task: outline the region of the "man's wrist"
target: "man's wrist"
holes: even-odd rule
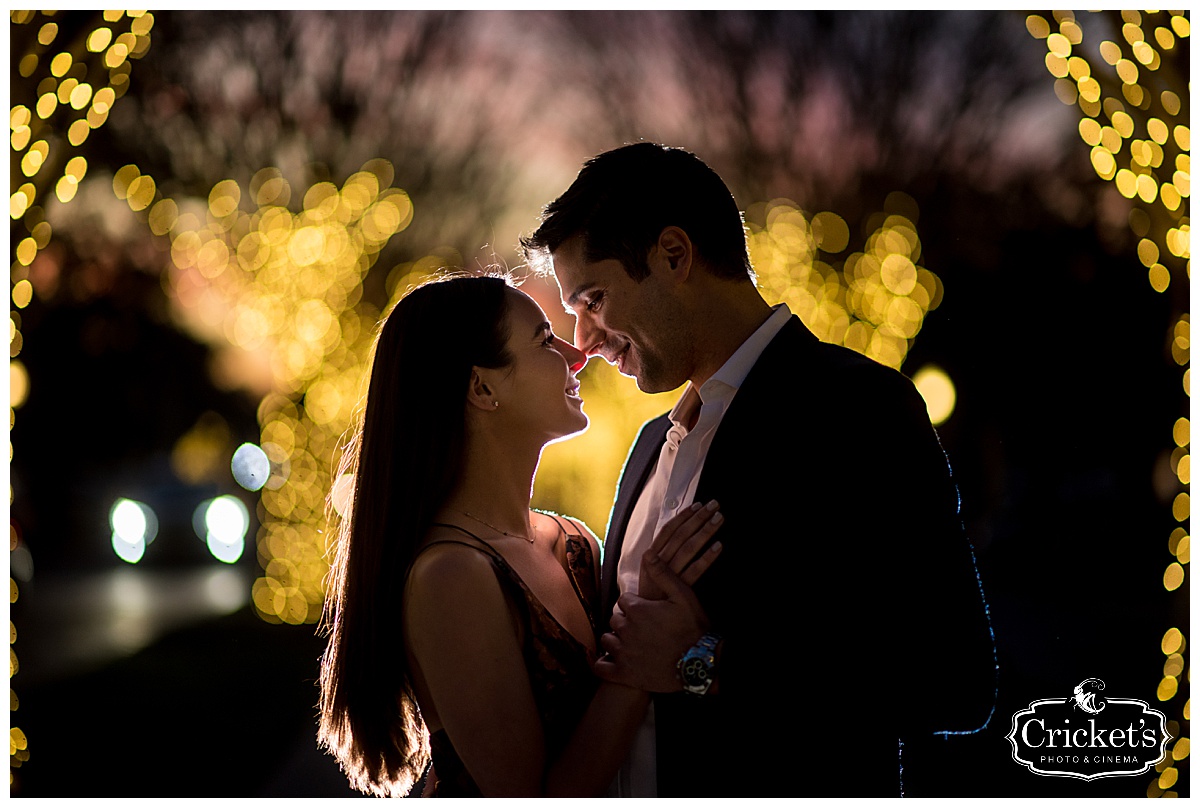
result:
[[[677,664],[677,668],[684,692],[699,696],[709,695],[715,692],[717,677],[719,651],[722,638],[712,631],[706,633],[682,655]]]

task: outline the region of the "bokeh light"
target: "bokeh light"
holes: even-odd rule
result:
[[[10,407],[14,410],[19,409],[24,403],[29,391],[29,379],[28,374],[22,362],[13,359],[10,363]],[[18,332],[13,332],[14,342],[15,337]]]
[[[146,550],[146,542],[140,538],[130,542],[114,530],[111,537],[111,542],[114,552],[121,560],[134,565],[141,560]]]
[[[236,170],[193,197],[130,151],[112,185],[123,206],[166,244],[174,263],[165,280],[176,321],[219,348],[213,371],[222,387],[251,389],[259,399],[259,440],[234,450],[231,435],[208,422],[195,426],[172,450],[172,467],[183,482],[210,482],[228,467],[241,487],[259,493],[257,513],[248,514],[237,558],[251,540],[261,572],[254,586],[254,609],[269,622],[313,622],[321,603],[329,529],[322,511],[326,491],[336,514],[345,514],[352,491],[350,478],[332,480],[341,440],[360,400],[370,337],[381,311],[363,303],[362,282],[389,238],[403,231],[414,209],[382,160],[359,172],[376,176],[316,182],[292,165]],[[1030,35],[1047,40],[1046,66],[1059,99],[1086,110],[1078,132],[1090,152],[1091,168],[1123,202],[1155,213],[1139,240],[1134,268],[1149,294],[1169,296],[1187,287],[1190,276],[1190,172],[1187,88],[1164,89],[1156,79],[1191,33],[1181,12],[1143,12],[1104,34],[1100,61],[1091,55],[1096,41],[1082,13],[1047,12],[1026,17]],[[85,198],[87,185],[117,168],[74,154],[105,121],[130,85],[130,62],[145,54],[155,19],[152,13],[112,11],[81,31],[64,24],[55,12],[13,11],[11,23],[35,29],[38,49],[13,55],[13,73],[52,82],[12,108],[10,406],[16,412],[29,401],[29,377],[19,356],[24,349],[23,322],[33,323],[41,290],[29,278],[52,241],[44,206]],[[819,336],[902,369],[927,317],[942,298],[941,279],[926,267],[917,235],[917,205],[897,194],[875,217],[804,211],[795,201],[775,200],[752,207],[758,241],[752,245],[761,286],[772,302],[786,301]],[[534,500],[578,500],[581,454],[597,468],[619,469],[636,425],[668,408],[676,395],[645,396],[607,364],[593,361],[583,377],[593,429],[576,440],[547,449]],[[1185,491],[1172,493],[1171,555],[1161,583],[1177,597],[1187,591],[1189,500]],[[927,366],[912,376],[938,425],[954,412],[954,383]],[[438,254],[397,267],[388,280],[389,299],[447,262]],[[1188,390],[1187,315],[1178,318],[1168,348]],[[1190,483],[1189,435],[1181,441],[1176,423],[1171,469],[1182,487]],[[1163,675],[1186,687],[1184,657],[1168,655]],[[593,527],[602,527],[611,500],[606,489],[586,516]],[[13,727],[14,767],[28,754],[24,733]],[[1156,782],[1173,787],[1176,768],[1156,773]],[[952,281],[949,267],[928,265]],[[212,541],[205,514],[202,540]],[[1157,427],[1165,432],[1178,412]]]
[[[1097,14],[1109,15],[1094,25],[1101,36],[1112,31],[1104,22],[1115,22],[1119,13],[1119,36],[1098,42],[1100,59],[1071,74],[1078,87],[1058,94],[1063,103],[1077,104],[1083,116],[1078,129],[1081,137],[1092,149],[1092,164],[1099,178],[1112,182],[1117,192],[1132,203],[1129,222],[1138,239],[1136,253],[1151,289],[1159,295],[1186,288],[1190,280],[1190,221],[1187,202],[1190,197],[1190,130],[1182,98],[1188,97],[1186,55],[1179,62],[1180,40],[1190,37],[1190,24],[1185,11],[1127,11],[1087,13],[1084,25],[1090,31]],[[1083,43],[1083,28],[1073,11],[1054,11],[1051,19],[1036,13],[1027,16],[1026,26],[1032,36],[1046,41],[1048,70],[1063,83],[1056,60],[1066,55],[1063,42],[1071,35],[1066,47]],[[1182,528],[1175,528],[1169,546],[1176,558],[1167,564],[1160,583],[1167,592],[1185,592],[1185,566],[1190,558],[1187,535]],[[1172,670],[1161,681],[1156,692],[1160,701],[1171,701],[1177,694],[1183,659],[1171,661],[1183,636],[1173,627],[1162,644]],[[1190,333],[1188,313],[1179,313],[1169,342],[1171,358],[1182,367],[1189,362]],[[1147,786],[1149,796],[1178,796],[1169,789],[1177,783],[1178,769],[1159,766],[1160,775]],[[1172,469],[1181,488],[1190,484],[1190,456],[1185,452],[1172,455]],[[1173,518],[1184,523],[1190,516],[1189,493],[1180,491],[1170,504]],[[1172,443],[1186,451],[1190,438],[1187,418],[1176,419]],[[1186,369],[1183,388],[1188,392]]]
[[[339,476],[331,487],[330,502],[332,507],[339,517],[345,518],[349,517],[354,491],[354,474],[346,473]]]
[[[239,560],[244,553],[245,545],[244,537],[230,542],[223,542],[213,534],[209,534],[206,540],[206,545],[214,558],[225,563],[232,564]]]
[[[847,347],[899,370],[928,313],[940,304],[943,285],[935,274],[921,266],[921,246],[916,226],[917,204],[910,195],[895,191],[885,199],[884,210],[870,218],[873,226],[862,250],[840,256],[849,246],[849,227],[839,215],[826,211],[809,217],[794,203],[783,198],[752,206],[746,212],[750,253],[761,291],[770,303],[784,302],[820,340]]]
[[[257,491],[265,485],[270,475],[271,465],[266,453],[257,445],[247,443],[241,445],[234,453],[231,464],[232,472],[235,481],[244,488],[251,491]]]
[[[249,514],[244,504],[236,497],[226,495],[215,498],[205,506],[204,520],[208,535],[214,536],[217,540],[228,544],[245,537],[249,524]]]
[[[110,510],[110,522],[113,532],[129,543],[141,540],[148,544],[156,537],[158,528],[158,519],[148,504],[128,499],[122,498],[116,501]]]
[[[158,522],[155,512],[145,503],[120,497],[110,509],[111,543],[115,554],[123,561],[134,564],[141,560],[147,547],[156,537],[158,529]]]
[[[104,11],[102,25],[74,32],[69,41],[59,39],[58,11],[12,10],[10,16],[14,44],[18,38],[17,26],[33,25],[38,31],[30,51],[20,54],[16,72],[22,79],[33,79],[40,70],[43,74],[33,107],[15,103],[10,112],[11,144],[14,168],[10,177],[10,216],[14,223],[9,238],[15,247],[11,273],[11,299],[18,310],[31,305],[35,291],[28,277],[39,253],[50,246],[50,225],[45,221],[44,198],[52,191],[59,204],[72,202],[88,169],[85,157],[71,152],[84,144],[90,132],[104,124],[115,101],[128,90],[131,67],[126,59],[117,64],[105,51],[117,29],[124,40],[127,58],[140,59],[149,50],[153,15],[147,11]],[[18,313],[12,312],[10,330],[10,432],[16,420],[12,415],[28,394],[28,377],[17,357],[25,347]],[[15,723],[16,695],[12,693],[13,725],[10,730],[10,787],[13,782],[13,772],[29,760],[28,739]],[[140,559],[153,535],[132,545],[114,529],[112,536],[113,552],[131,564]],[[16,653],[11,649],[10,679],[16,671]],[[16,519],[10,515],[11,528],[16,531]],[[13,600],[17,592],[13,581]]]
[[[204,540],[211,554],[220,561],[231,564],[239,560],[244,551],[245,539],[250,523],[249,511],[239,498],[229,495],[222,495],[201,504],[196,510],[193,522],[198,536]]]
[[[258,411],[262,439],[257,447],[243,446],[235,460],[234,476],[243,487],[261,492],[260,526],[254,543],[264,576],[254,585],[256,610],[267,622],[316,622],[323,603],[329,531],[324,506],[340,451],[339,442],[348,431],[363,394],[371,342],[381,311],[362,300],[362,282],[383,246],[412,221],[414,207],[405,191],[391,186],[393,171],[388,160],[372,159],[340,185],[319,181],[296,195],[280,169],[269,167],[257,171],[245,185],[231,178],[216,183],[200,206],[194,200],[161,198],[153,180],[131,164],[114,175],[113,192],[145,212],[150,229],[170,240],[171,265],[166,281],[176,321],[188,331],[221,347],[218,365],[233,383],[266,390]],[[288,207],[294,196],[301,204],[295,213]]]
[[[145,516],[136,503],[128,500],[119,500],[112,510],[110,519],[114,533],[127,541],[144,540],[147,526]]]
[[[912,376],[913,383],[925,401],[931,422],[935,426],[944,423],[954,411],[957,395],[953,383],[945,371],[935,365],[926,365]]]

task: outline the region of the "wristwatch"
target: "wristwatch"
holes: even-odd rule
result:
[[[690,648],[684,653],[677,664],[684,691],[699,696],[706,695],[716,675],[716,667],[715,652],[721,636],[713,633],[706,633]]]

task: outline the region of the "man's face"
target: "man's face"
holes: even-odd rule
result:
[[[639,282],[629,277],[620,261],[612,258],[589,263],[583,256],[583,238],[576,236],[566,241],[550,255],[564,306],[576,315],[575,346],[589,356],[600,355],[624,375],[634,377],[640,390],[649,393],[666,392],[681,386],[691,376],[692,354],[691,323],[681,303],[670,270],[652,253],[650,260],[650,275]]]

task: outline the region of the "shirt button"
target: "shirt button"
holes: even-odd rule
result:
[[[673,510],[678,507],[678,500],[673,498],[666,500],[665,504],[668,509]]]

